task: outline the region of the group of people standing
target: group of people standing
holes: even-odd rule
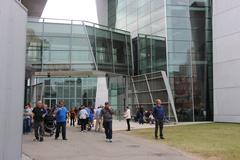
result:
[[[70,115],[70,126],[74,126],[75,121],[77,118],[78,123],[81,127],[81,132],[86,132],[88,128],[89,131],[93,125],[93,121],[94,119],[96,120],[95,125],[95,131],[98,132],[102,132],[103,128],[104,128],[107,142],[112,142],[112,123],[113,111],[108,102],[105,102],[105,104],[106,105],[97,107],[95,111],[93,109],[83,106],[80,107],[79,111],[72,109],[70,113],[71,117]]]
[[[91,128],[95,118],[95,132],[102,132],[103,128],[104,128],[106,138],[106,142],[112,142],[112,121],[114,113],[109,103],[105,101],[105,105],[97,107],[94,111],[89,108],[82,105],[79,110],[72,108],[69,112],[64,104],[64,101],[60,101],[56,108],[54,108],[53,114],[55,118],[56,122],[56,126],[55,139],[58,140],[60,131],[61,130],[63,140],[67,140],[66,133],[66,125],[69,116],[70,118],[70,126],[74,126],[77,118],[78,123],[81,127],[81,132],[85,132],[87,130],[86,125],[90,125]],[[38,101],[34,109],[29,105],[26,106],[24,110],[24,133],[31,132],[31,121],[33,120],[33,124],[35,136],[36,140],[42,142],[44,134],[44,119],[47,114],[49,114],[42,101]],[[164,108],[161,104],[161,99],[156,99],[156,105],[153,109],[152,115],[154,116],[155,122],[155,138],[158,139],[158,128],[159,130],[159,137],[164,140],[163,133],[163,125],[165,114]],[[130,124],[131,116],[131,112],[128,106],[126,108],[123,116],[126,120],[127,124],[127,131],[131,130]]]
[[[49,114],[47,109],[44,108],[44,103],[43,105],[42,101],[38,101],[35,108],[32,111],[33,118],[34,124],[33,122],[35,136],[36,140],[40,141],[41,143],[44,139],[43,140],[44,135],[44,118]],[[55,139],[58,139],[60,131],[61,128],[62,138],[63,140],[67,140],[66,135],[66,123],[68,111],[64,104],[64,101],[60,101],[59,104],[55,110],[53,111],[55,116],[56,122],[56,126]]]

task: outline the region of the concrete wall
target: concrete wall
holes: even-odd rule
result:
[[[107,26],[108,24],[108,0],[96,0],[97,14],[98,18],[98,22],[99,24]]]
[[[26,20],[27,14],[25,9],[18,1],[12,0],[1,0],[0,11],[0,65],[0,72],[1,76],[0,81],[0,103],[1,101],[0,110],[0,160],[17,160],[21,159],[22,132],[22,118],[23,112],[24,90],[25,63],[26,27]]]
[[[239,19],[240,15],[240,0],[213,0],[213,56],[214,90],[214,121],[221,122],[240,122],[240,109],[239,105],[240,91],[240,71],[239,73],[240,65],[240,23]]]

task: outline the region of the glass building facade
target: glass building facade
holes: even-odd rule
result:
[[[178,117],[179,121],[197,121],[212,120],[213,114],[213,100],[212,77],[212,21],[211,17],[212,9],[212,0],[108,0],[108,25],[114,27],[130,31],[133,38],[133,47],[135,62],[135,74],[151,73],[151,72],[164,69],[164,63],[169,78],[173,94]],[[164,49],[160,51],[150,44],[155,40],[155,36],[162,37],[164,38],[166,43],[165,56],[163,56]],[[162,60],[157,60],[156,67],[153,64],[154,50],[159,51],[155,54]],[[143,48],[147,45],[150,46],[145,49]],[[146,45],[142,44],[145,40]],[[143,35],[149,35],[149,37]]]
[[[80,105],[91,106],[95,104],[97,85],[97,77],[74,78],[65,77],[38,77],[34,79],[36,80],[36,84],[32,86],[33,94],[31,99],[35,102],[40,99],[42,99],[44,103],[48,105],[49,106],[53,106],[59,102],[60,100],[64,100],[66,106],[69,107],[79,107]]]
[[[165,37],[156,36],[152,35],[138,34],[138,36],[137,37],[133,39],[133,45],[134,61],[135,75],[138,75],[146,73],[155,72],[161,70],[167,71],[166,70],[167,65],[166,62],[166,41]]]
[[[125,85],[127,77],[133,74],[133,59],[130,33],[126,31],[116,29],[112,29],[108,27],[84,21],[59,20],[53,19],[29,18],[27,23],[26,66],[26,102],[35,102],[40,99],[50,106],[54,105],[60,100],[64,100],[66,105],[69,107],[73,106],[78,107],[82,104],[87,105],[94,105],[96,100],[97,84],[98,77],[106,77],[109,99],[114,109],[120,115],[123,111],[123,103],[127,103]]]
[[[139,34],[138,33],[157,36],[166,37],[165,24],[165,5],[164,0],[108,0],[108,24],[110,27],[123,29],[124,30],[130,31],[133,38],[137,36]]]
[[[81,21],[62,20],[50,19],[41,19],[29,18],[27,26],[27,67],[35,71],[88,71],[92,70],[108,72],[127,75],[131,75],[133,71],[133,62],[131,48],[131,37],[129,32],[121,30],[108,28],[109,27],[98,25],[93,23]]]

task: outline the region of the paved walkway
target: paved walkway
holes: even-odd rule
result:
[[[105,137],[103,133],[88,132],[86,133],[80,133],[80,127],[73,128],[67,127],[67,141],[60,140],[54,140],[54,136],[52,137],[45,137],[44,142],[39,142],[33,141],[33,134],[25,135],[23,137],[23,153],[28,156],[35,160],[80,160],[78,159],[87,160],[147,160],[145,159],[152,160],[189,160],[193,159],[193,158],[178,151],[161,143],[161,140],[157,140],[156,142],[147,140],[140,138],[126,135],[121,131],[115,131],[113,135],[113,143],[105,142]],[[123,128],[125,126],[121,123]],[[26,156],[23,160],[27,159]]]

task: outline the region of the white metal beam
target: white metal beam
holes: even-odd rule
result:
[[[173,98],[173,95],[170,87],[169,80],[167,76],[165,71],[161,71],[162,76],[164,81],[165,86],[167,90],[169,100],[172,108],[173,112],[176,122],[177,124],[178,122],[178,118],[177,117],[176,110]]]

